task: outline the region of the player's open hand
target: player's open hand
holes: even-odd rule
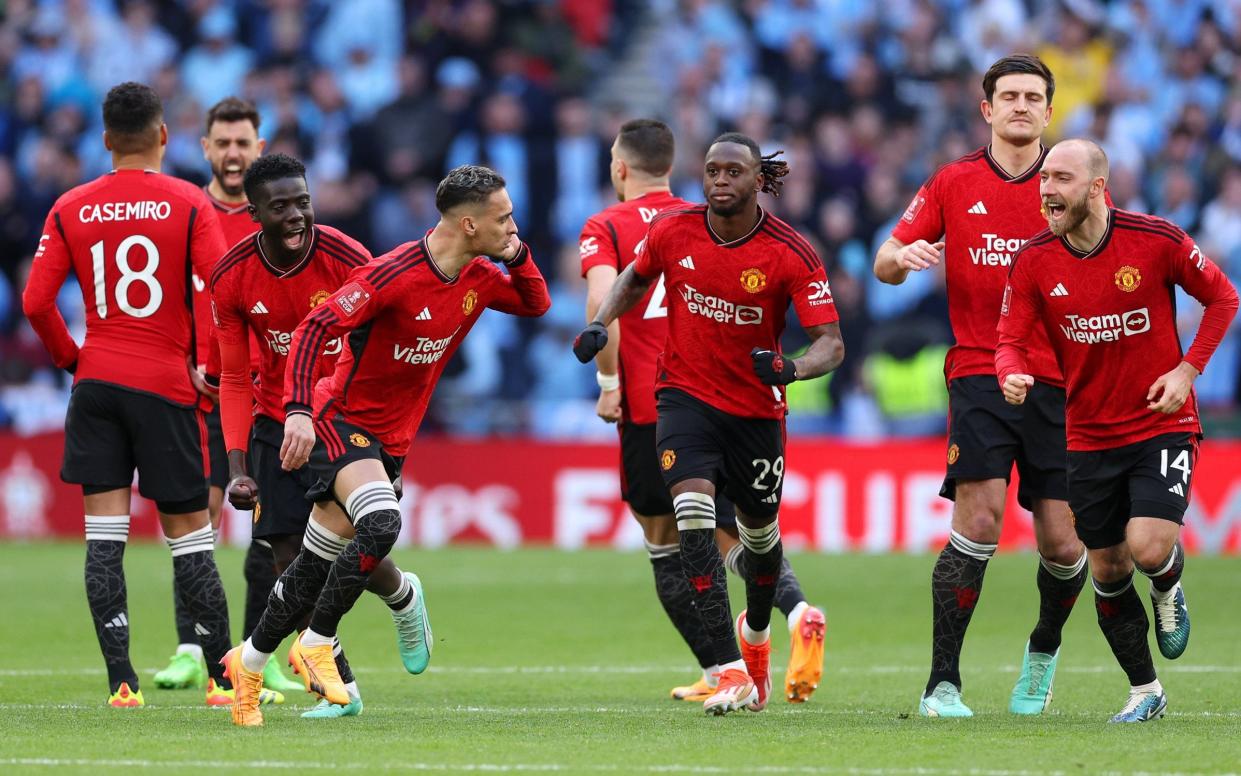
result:
[[[599,321],[594,321],[578,334],[574,341],[573,352],[580,362],[584,364],[592,360],[606,345],[608,341],[607,327]]]
[[[763,383],[767,385],[785,385],[797,379],[796,368],[793,360],[784,358],[781,354],[774,351],[755,347],[751,352],[754,371]]]
[[[901,248],[896,255],[898,265],[901,269],[909,271],[922,271],[940,263],[945,243],[941,241],[934,243],[929,243],[924,240],[918,240]]]
[[[1149,410],[1165,414],[1171,414],[1180,410],[1188,399],[1194,381],[1199,373],[1196,368],[1182,361],[1176,368],[1160,376],[1150,387],[1146,396]]]
[[[596,407],[596,412],[599,417],[606,422],[611,423],[617,423],[621,418],[621,389],[614,390],[602,390],[598,399]]]
[[[246,511],[254,509],[258,502],[258,485],[250,476],[244,474],[233,477],[226,486],[226,495],[231,505],[239,510]]]
[[[1025,374],[1011,374],[1006,376],[1002,385],[1002,391],[1005,399],[1009,404],[1016,405],[1023,404],[1030,389],[1034,383],[1033,376]]]
[[[287,414],[285,425],[285,433],[280,453],[282,468],[286,471],[293,471],[304,465],[307,461],[316,439],[312,421],[309,415],[299,412]]]

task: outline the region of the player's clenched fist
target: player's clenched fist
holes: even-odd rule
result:
[[[244,511],[253,510],[258,502],[258,487],[256,481],[248,475],[243,474],[233,477],[228,483],[226,489],[226,495],[231,505],[237,509]]]
[[[297,470],[307,462],[316,438],[312,421],[309,415],[299,412],[287,414],[285,425],[285,432],[280,454],[283,469],[287,471]]]
[[[792,359],[786,359],[780,354],[774,351],[755,347],[751,352],[754,371],[763,383],[767,385],[785,385],[797,380],[796,369]]]
[[[940,263],[945,243],[941,241],[934,243],[929,243],[924,240],[918,240],[901,248],[896,256],[898,264],[902,269],[916,271],[924,270]]]
[[[607,327],[598,321],[593,321],[574,339],[573,352],[581,363],[588,363],[605,347],[608,341]]]
[[[1006,376],[1002,385],[1002,391],[1007,402],[1014,405],[1020,405],[1024,402],[1029,390],[1034,385],[1034,379],[1031,375],[1021,374],[1011,374]]]

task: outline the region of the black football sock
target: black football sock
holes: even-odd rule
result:
[[[1138,570],[1151,579],[1151,586],[1156,593],[1168,593],[1181,579],[1185,563],[1185,557],[1183,548],[1179,540],[1165,559],[1157,568],[1148,570],[1138,565]]]
[[[720,666],[741,660],[733,624],[727,590],[724,563],[715,541],[715,502],[704,494],[688,492],[674,497],[674,508],[678,525],[680,553],[683,572],[694,594],[694,602],[700,616],[714,655],[713,663]]]
[[[656,545],[646,544],[652,568],[657,596],[666,614],[694,655],[701,669],[709,669],[716,664],[714,652],[694,603],[695,596],[682,567],[679,545]]]
[[[86,515],[85,520],[86,534],[85,581],[88,603],[107,671],[110,693],[115,693],[121,683],[126,682],[132,691],[139,691],[138,679],[129,658],[130,637],[127,610],[127,590],[123,564],[123,558],[128,536],[129,516],[98,516]]]
[[[391,484],[386,482],[371,482],[358,487],[346,500],[345,508],[354,526],[355,536],[333,563],[311,616],[310,630],[322,638],[335,636],[341,618],[349,611],[366,588],[370,575],[390,552],[400,532],[401,522],[398,502]]]
[[[306,624],[308,615],[311,611],[329,574],[333,562],[349,541],[326,529],[312,519],[308,523],[301,550],[294,560],[278,578],[268,599],[266,607],[249,639],[254,649],[261,653],[272,654],[284,638],[300,625]]]
[[[806,600],[803,591],[787,557],[782,557],[777,578],[774,605],[788,619],[797,606]],[[725,558],[726,567],[740,578],[745,580],[748,573],[742,544],[732,546]],[[789,627],[793,628],[793,623],[789,622]]]
[[[752,631],[762,631],[768,628],[783,554],[778,522],[774,521],[766,526],[751,529],[738,523],[739,534],[743,548],[744,565],[749,573],[745,578],[747,609],[744,622]]]
[[[966,631],[979,598],[987,563],[996,550],[996,545],[974,542],[952,530],[949,541],[939,555],[932,574],[933,634],[931,671],[926,690],[928,696],[941,681],[948,681],[960,689],[962,685],[959,667],[960,655]]]
[[[343,683],[347,685],[356,681],[339,639],[333,638],[333,650],[334,660]]]
[[[1029,638],[1031,652],[1053,654],[1060,648],[1062,630],[1089,575],[1085,550],[1076,563],[1067,566],[1055,563],[1041,557],[1036,579],[1040,597],[1039,619]]]
[[[219,662],[231,647],[228,612],[224,590],[215,561],[213,533],[209,524],[180,537],[167,540],[173,559],[173,570],[180,599],[194,622],[194,630],[202,647],[208,673],[222,689],[232,688]]]
[[[198,638],[194,631],[194,619],[190,616],[183,603],[177,580],[174,575],[173,584],[175,625],[177,631],[178,645],[198,645]]]
[[[243,629],[243,639],[249,637],[254,630],[264,610],[277,577],[274,558],[270,548],[253,540],[248,547],[243,569],[246,585],[246,594]]]
[[[1133,577],[1131,573],[1121,580],[1106,583],[1093,580],[1096,608],[1099,625],[1119,664],[1126,674],[1132,686],[1144,685],[1156,680],[1156,675],[1148,640],[1149,623],[1145,609],[1133,584]]]

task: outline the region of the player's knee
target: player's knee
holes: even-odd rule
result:
[[[1093,553],[1089,561],[1091,577],[1097,582],[1104,583],[1112,583],[1123,579],[1132,574],[1134,564],[1129,559],[1111,554]]]
[[[1051,539],[1042,539],[1037,543],[1040,556],[1049,562],[1064,566],[1071,566],[1077,563],[1085,550],[1080,540],[1075,536],[1070,536]]]
[[[382,558],[387,555],[395,544],[400,532],[401,520],[399,511],[395,509],[379,509],[360,516],[355,522],[355,527],[359,541],[364,541],[369,554],[375,555]]]
[[[953,519],[954,530],[971,541],[986,544],[997,544],[1001,531],[1001,516],[986,507],[957,513]]]
[[[1145,573],[1152,573],[1164,565],[1172,548],[1166,547],[1157,542],[1149,542],[1139,545],[1130,545],[1134,564]]]

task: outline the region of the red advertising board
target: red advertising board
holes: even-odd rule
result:
[[[618,497],[617,448],[608,444],[558,443],[524,439],[466,441],[431,437],[417,440],[406,463],[402,507],[404,523],[401,543],[430,547],[462,542],[487,543],[502,547],[536,544],[572,548],[587,546],[642,547],[641,533]],[[889,442],[869,445],[792,438],[788,447],[781,524],[786,547],[825,551],[916,552],[939,550],[946,538],[952,504],[938,496],[945,464],[942,441]],[[58,471],[64,435],[50,434],[27,438],[0,434],[0,539],[82,536],[80,491],[59,481]],[[1193,497],[1184,537],[1189,550],[1208,553],[1239,553],[1241,545],[1241,442],[1206,442],[1193,475]],[[1030,515],[1018,507],[1011,497],[1001,549],[1031,548],[1033,541]],[[154,537],[159,533],[152,504],[135,497],[133,535]],[[249,514],[227,511],[222,533],[229,542],[243,543],[248,539]]]

